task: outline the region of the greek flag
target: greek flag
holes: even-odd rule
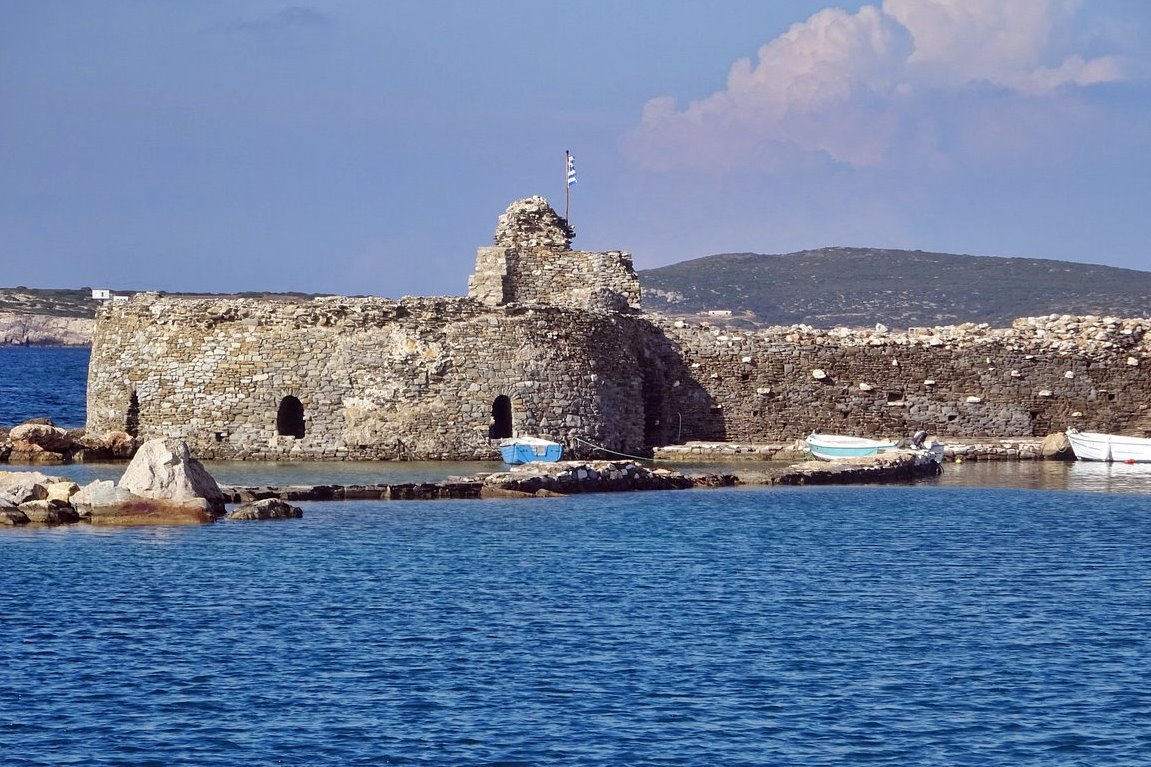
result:
[[[574,157],[569,153],[567,157],[567,186],[569,187],[576,183],[577,181],[575,166],[574,161]]]

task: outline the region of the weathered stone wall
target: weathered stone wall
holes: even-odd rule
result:
[[[907,436],[922,429],[940,437],[1033,437],[1068,428],[1139,434],[1151,431],[1151,320],[1064,316],[1017,320],[1011,329],[969,325],[898,332],[795,327],[746,332],[638,314],[639,285],[627,254],[571,252],[572,230],[540,197],[510,205],[497,228],[494,247],[480,248],[468,298],[264,300],[175,299],[146,294],[100,308],[93,344],[88,391],[88,431],[124,430],[143,439],[180,436],[203,458],[307,459],[493,459],[501,436],[536,435],[567,442],[570,455],[588,455],[594,445],[634,456],[649,447],[694,441],[789,442],[815,430],[865,436]]]
[[[469,296],[488,305],[519,304],[560,306],[598,311],[627,311],[640,308],[640,288],[630,254],[619,251],[601,252],[571,251],[570,243],[574,233],[568,224],[552,210],[545,199],[537,196],[512,203],[499,220],[492,246],[478,249],[475,272],[469,282]]]
[[[582,449],[595,444],[632,455],[649,446],[700,440],[784,443],[816,430],[861,435],[908,435],[920,429],[945,437],[1031,437],[1071,427],[1139,435],[1151,429],[1151,363],[1145,338],[1151,321],[1090,318],[1027,319],[1005,329],[968,326],[916,330],[906,333],[784,328],[748,333],[651,317],[575,311],[557,307],[486,307],[467,299],[325,299],[301,303],[240,300],[192,300],[143,296],[101,309],[89,381],[89,431],[127,429],[142,437],[177,436],[188,440],[200,456],[222,458],[492,458],[495,442],[489,438],[495,397],[510,398],[514,433],[548,436]],[[287,396],[299,398],[305,415],[305,435],[299,439],[279,433],[276,413]]]
[[[642,345],[638,326],[620,325],[613,316],[548,307],[486,307],[468,299],[318,299],[306,302],[166,298],[142,293],[129,302],[104,306],[99,313],[88,383],[88,430],[124,429],[145,438],[168,436],[185,438],[200,457],[274,459],[464,459],[497,457],[490,431],[496,397],[506,396],[511,403],[512,432],[567,440],[573,436],[620,451],[636,450],[643,442],[642,377],[637,359]],[[277,424],[281,403],[293,396],[302,404],[304,437],[293,437]]]
[[[880,327],[875,330],[817,330],[802,326],[744,332],[653,317],[683,360],[696,386],[670,387],[665,410],[678,425],[671,442],[723,439],[756,442],[788,441],[816,431],[863,435],[908,435],[922,428],[935,435],[973,437],[1040,436],[1067,428],[1141,434],[1151,431],[1151,320],[1068,316],[1018,319],[1010,329],[971,325],[892,332]]]

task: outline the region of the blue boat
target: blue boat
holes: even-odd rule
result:
[[[513,465],[528,463],[537,461],[546,462],[554,462],[559,461],[562,455],[562,444],[534,437],[521,437],[503,441],[500,445],[501,454],[504,462]]]

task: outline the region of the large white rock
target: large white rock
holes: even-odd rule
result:
[[[225,497],[216,482],[199,461],[191,456],[187,443],[182,440],[159,438],[143,443],[118,483],[118,487],[140,497],[179,503],[192,503],[202,498],[215,513],[223,514]]]
[[[14,450],[27,450],[29,446],[34,445],[51,452],[61,452],[72,447],[74,441],[65,429],[51,425],[35,423],[25,423],[14,427],[10,430],[9,438],[13,443]]]
[[[97,480],[82,487],[70,497],[70,501],[73,507],[83,516],[90,516],[111,511],[118,511],[121,507],[141,499],[124,488],[117,487],[115,483],[109,480]]]
[[[16,505],[29,501],[47,498],[48,492],[44,484],[37,482],[34,477],[29,476],[22,480],[13,479],[0,482],[0,497],[7,500]]]
[[[29,481],[35,484],[46,485],[66,481],[64,478],[47,475],[37,471],[0,471],[0,489],[13,484],[21,484]]]

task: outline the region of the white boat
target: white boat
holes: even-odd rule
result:
[[[831,460],[848,457],[865,457],[895,450],[898,442],[891,440],[876,440],[867,438],[828,434],[817,434],[813,433],[806,438],[806,443],[813,456],[825,460]]]
[[[943,462],[944,444],[934,440],[925,444],[927,433],[921,431],[909,440],[882,440],[831,434],[811,434],[805,440],[809,450],[815,458],[826,460],[834,460],[842,458],[875,456],[880,454],[904,450],[928,452],[936,462]]]
[[[1069,428],[1066,433],[1077,460],[1134,463],[1151,462],[1151,438],[1134,437],[1094,432],[1083,432]]]

